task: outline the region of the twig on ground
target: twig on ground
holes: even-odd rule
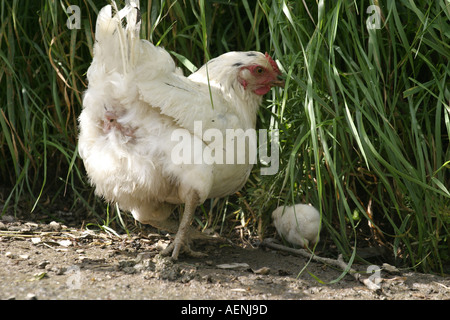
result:
[[[373,291],[381,290],[381,287],[373,282],[369,279],[362,278],[361,274],[357,272],[352,268],[348,268],[348,264],[343,260],[342,255],[338,255],[338,259],[334,259],[321,257],[313,254],[304,249],[298,249],[290,248],[280,244],[274,242],[274,239],[268,238],[263,240],[262,244],[267,247],[274,249],[283,251],[299,255],[312,260],[337,267],[343,270],[348,270],[348,273],[354,277],[357,281],[365,285],[369,289]]]

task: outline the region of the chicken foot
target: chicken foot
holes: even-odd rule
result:
[[[170,233],[176,234],[179,228],[179,221],[169,218],[163,221],[149,220],[145,222],[145,223],[150,225],[157,229],[166,231]],[[203,233],[197,230],[190,225],[187,232],[187,236],[189,240],[203,240],[207,241],[214,240],[218,240],[222,241],[223,239],[217,236],[211,236]]]
[[[188,195],[184,210],[174,241],[165,249],[161,253],[164,257],[172,253],[171,258],[176,261],[182,248],[184,252],[185,252],[192,256],[197,258],[206,256],[206,254],[199,252],[193,251],[190,247],[188,242],[190,233],[190,225],[193,219],[194,214],[197,206],[199,202],[199,198],[197,192],[191,190]]]

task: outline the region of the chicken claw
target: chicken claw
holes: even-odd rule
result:
[[[206,253],[204,253],[192,250],[189,245],[188,245],[181,243],[176,243],[175,241],[172,243],[160,253],[163,256],[169,256],[172,252],[172,257],[170,257],[174,260],[177,260],[180,252],[183,252],[194,258],[204,258],[208,256]]]

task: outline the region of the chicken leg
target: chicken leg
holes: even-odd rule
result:
[[[207,255],[200,252],[196,252],[189,248],[189,235],[190,225],[193,219],[194,214],[196,208],[199,203],[199,197],[196,191],[191,190],[187,195],[184,212],[183,213],[174,241],[165,249],[160,253],[166,256],[172,253],[171,258],[176,261],[180,252],[182,248],[190,255],[194,257],[204,257]]]

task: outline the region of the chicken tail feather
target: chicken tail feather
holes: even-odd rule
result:
[[[104,6],[99,13],[97,20],[96,27],[95,39],[97,43],[95,56],[104,61],[107,68],[113,69],[122,73],[127,73],[133,68],[136,61],[135,55],[140,51],[135,49],[136,44],[139,39],[139,35],[141,23],[141,16],[139,8],[139,1],[133,0],[127,0],[124,8],[119,11],[115,1],[111,1],[111,5]]]

